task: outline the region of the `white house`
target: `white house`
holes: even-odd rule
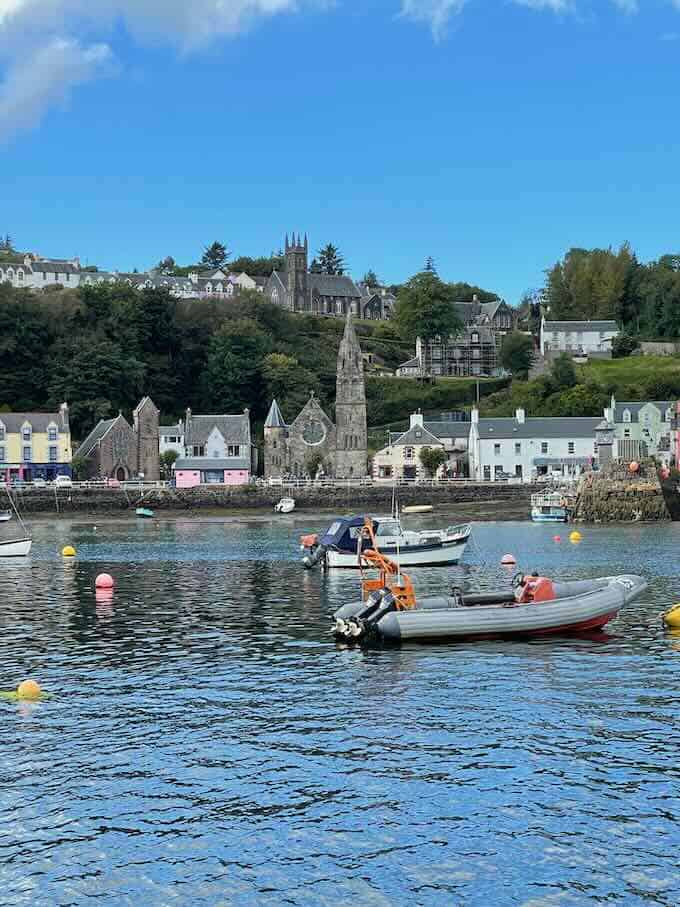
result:
[[[542,356],[548,356],[566,352],[575,355],[587,356],[592,354],[605,356],[611,353],[611,342],[620,333],[616,321],[546,321],[544,317],[541,322],[540,341],[540,351]]]
[[[610,406],[605,412],[605,418],[614,425],[614,458],[625,461],[636,460],[649,455],[666,459],[670,457],[670,450],[673,412],[675,407],[674,401],[630,401],[618,402],[612,397]]]
[[[452,419],[425,422],[422,413],[411,414],[409,430],[402,433],[390,433],[388,444],[374,455],[372,466],[372,475],[375,480],[415,480],[429,476],[419,459],[423,448],[441,449],[447,456],[447,461],[438,469],[437,477],[463,475],[466,456],[470,423]]]
[[[159,426],[159,452],[161,456],[168,451],[174,451],[178,457],[184,456],[185,451],[184,438],[184,428],[182,423],[178,422],[177,424],[169,426]]]
[[[530,483],[543,475],[564,478],[575,478],[595,460],[597,450],[595,430],[602,422],[602,418],[526,418],[524,409],[517,409],[514,418],[494,418],[480,419],[478,409],[473,409],[470,429],[468,451],[470,477],[477,480],[491,481],[511,477]]]
[[[34,254],[12,254],[0,259],[0,283],[8,282],[14,287],[41,290],[51,286],[58,285],[68,288],[76,288],[80,285],[81,275],[81,266],[78,258],[68,260],[46,259]]]
[[[421,377],[423,373],[420,357],[417,354],[415,357],[401,364],[396,370],[396,377],[416,378]]]

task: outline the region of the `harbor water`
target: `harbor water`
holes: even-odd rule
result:
[[[0,702],[0,902],[4,905],[315,905],[471,905],[678,904],[680,900],[680,762],[680,641],[663,630],[658,614],[680,598],[680,524],[580,527],[584,541],[574,546],[564,526],[500,523],[476,524],[463,566],[410,571],[418,591],[425,593],[464,583],[489,589],[511,576],[498,565],[503,553],[515,554],[519,568],[566,579],[638,572],[649,578],[649,590],[603,632],[574,638],[419,645],[370,650],[337,646],[329,632],[332,611],[359,593],[356,573],[303,572],[296,540],[302,532],[323,528],[329,519],[296,516],[252,519],[67,520],[36,522],[31,558],[0,561],[1,687],[9,690],[25,677],[35,677],[52,696],[39,704]],[[116,578],[114,593],[94,592],[95,576],[104,571]],[[434,515],[408,521],[415,528],[447,522]],[[77,559],[65,561],[59,553],[66,543],[77,547]]]

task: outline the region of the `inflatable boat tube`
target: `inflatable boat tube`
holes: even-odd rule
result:
[[[368,623],[360,634],[363,638],[393,642],[450,638],[487,638],[513,636],[563,635],[602,627],[616,616],[620,609],[640,595],[648,585],[642,577],[633,574],[589,580],[554,583],[555,600],[517,604],[514,600],[512,591],[466,595],[436,596],[419,599],[416,609],[388,612],[374,624]],[[336,627],[341,627],[364,608],[365,603],[346,604],[335,613]]]

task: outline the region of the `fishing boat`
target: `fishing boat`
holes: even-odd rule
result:
[[[408,531],[403,529],[398,516],[367,518],[363,516],[336,519],[322,536],[315,534],[301,537],[300,542],[304,553],[303,564],[308,570],[319,564],[328,568],[360,568],[362,550],[372,544],[366,526],[371,525],[371,531],[379,541],[380,549],[386,556],[396,558],[401,566],[444,566],[458,563],[462,558],[471,533],[470,524],[451,526],[443,530]]]
[[[569,518],[569,503],[567,498],[563,492],[559,491],[552,491],[532,494],[531,499],[531,519],[535,522],[567,522]]]
[[[18,527],[17,533],[8,537],[0,535],[0,557],[21,557],[28,556],[31,550],[32,544],[32,540],[30,532],[20,515],[14,500],[9,490],[7,490],[8,499],[12,509],[3,513],[9,512],[10,518],[14,515],[17,521]],[[3,522],[9,522],[9,520],[3,520]]]
[[[150,509],[142,507],[138,507],[136,510],[136,516],[144,518],[154,518],[154,511]]]
[[[290,497],[283,497],[275,506],[274,510],[278,513],[288,514],[294,511],[296,506],[296,500]]]
[[[371,538],[374,547],[362,551],[362,566],[379,570],[379,578],[362,581],[362,601],[348,603],[335,612],[332,630],[336,638],[346,642],[371,643],[451,639],[477,639],[566,635],[602,628],[618,614],[619,610],[639,596],[648,587],[645,578],[634,574],[561,582],[536,575],[516,574],[510,587],[492,592],[468,593],[456,588],[441,595],[417,598],[411,579],[377,547],[377,540],[374,534]]]

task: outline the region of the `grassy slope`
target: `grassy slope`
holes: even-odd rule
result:
[[[680,358],[672,356],[634,356],[629,358],[594,361],[580,367],[579,370],[584,380],[591,380],[603,385],[611,384],[634,392],[635,396],[629,397],[627,393],[614,393],[621,398],[639,399],[639,391],[653,380],[662,379],[669,379],[673,381],[680,379]]]

